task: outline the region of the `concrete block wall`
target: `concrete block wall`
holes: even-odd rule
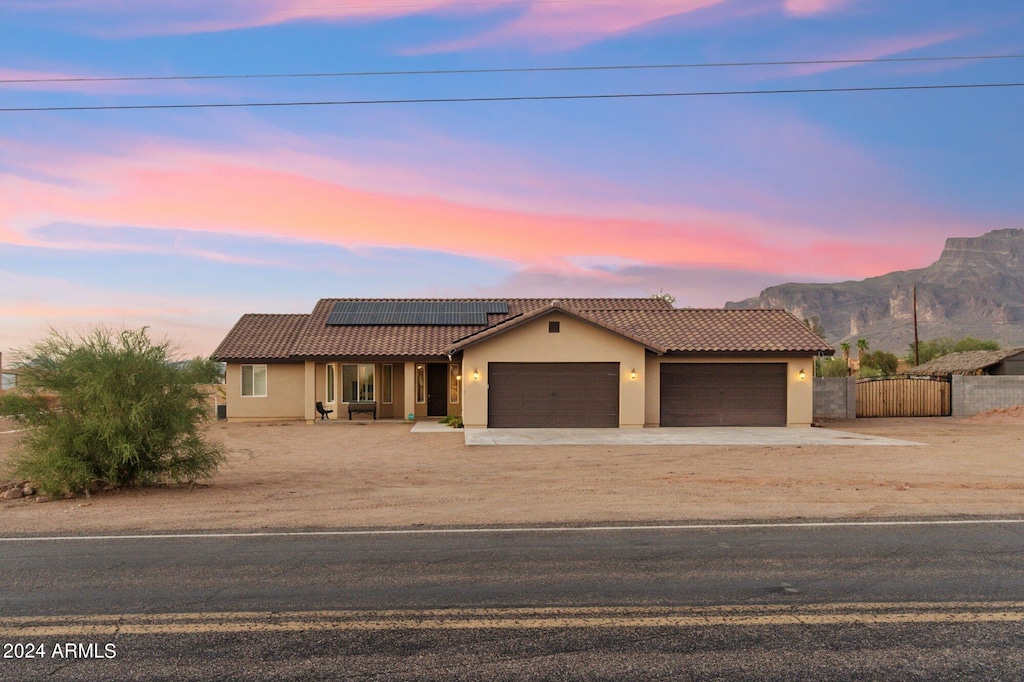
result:
[[[954,417],[964,417],[995,409],[1024,404],[1024,376],[971,376],[953,375],[952,380],[952,412]],[[817,400],[817,391],[814,396]]]
[[[856,377],[815,377],[813,381],[813,400],[814,404],[813,413],[815,419],[856,419]]]

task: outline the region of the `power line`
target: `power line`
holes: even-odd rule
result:
[[[36,107],[14,107],[0,108],[0,113],[87,111],[245,108],[375,105],[398,104],[490,103],[529,101],[596,100],[760,95],[916,91],[1010,88],[1024,87],[1024,82],[1007,83],[940,84],[934,85],[884,86],[755,90],[670,92],[519,96],[430,98],[359,100],[286,101],[231,103],[158,104]]]
[[[759,61],[612,65],[457,69],[326,72],[266,74],[229,74],[162,76],[71,77],[45,78],[0,79],[0,84],[12,84],[151,81],[216,80],[364,77],[445,75],[512,73],[538,73],[637,70],[659,70],[769,66],[794,66],[849,65],[883,63],[1002,60],[1015,60],[1024,59],[1024,55],[1010,54],[992,55],[872,58],[856,59]]]

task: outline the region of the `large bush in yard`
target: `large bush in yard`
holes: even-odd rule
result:
[[[19,351],[21,363],[16,391],[0,398],[0,414],[13,417],[25,430],[13,460],[14,474],[30,479],[49,494],[86,490],[96,482],[117,486],[144,485],[167,481],[190,482],[212,476],[224,458],[222,446],[204,439],[201,426],[210,416],[201,384],[212,384],[218,369],[209,359],[174,363],[169,342],[151,343],[145,329],[116,331],[101,328],[76,338],[53,331],[48,338]]]

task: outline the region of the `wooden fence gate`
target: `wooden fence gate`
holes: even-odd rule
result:
[[[951,402],[951,383],[949,377],[883,377],[877,378],[858,379],[856,385],[856,414],[857,418],[868,417],[909,417],[948,416],[952,415]]]

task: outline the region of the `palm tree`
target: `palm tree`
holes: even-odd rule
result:
[[[856,343],[858,350],[858,363],[861,363],[865,354],[869,348],[869,344],[868,340],[864,339],[858,339]]]
[[[851,346],[849,342],[843,342],[839,344],[843,355],[846,366],[848,376],[850,373],[850,368],[849,364],[850,356],[850,352]]]

